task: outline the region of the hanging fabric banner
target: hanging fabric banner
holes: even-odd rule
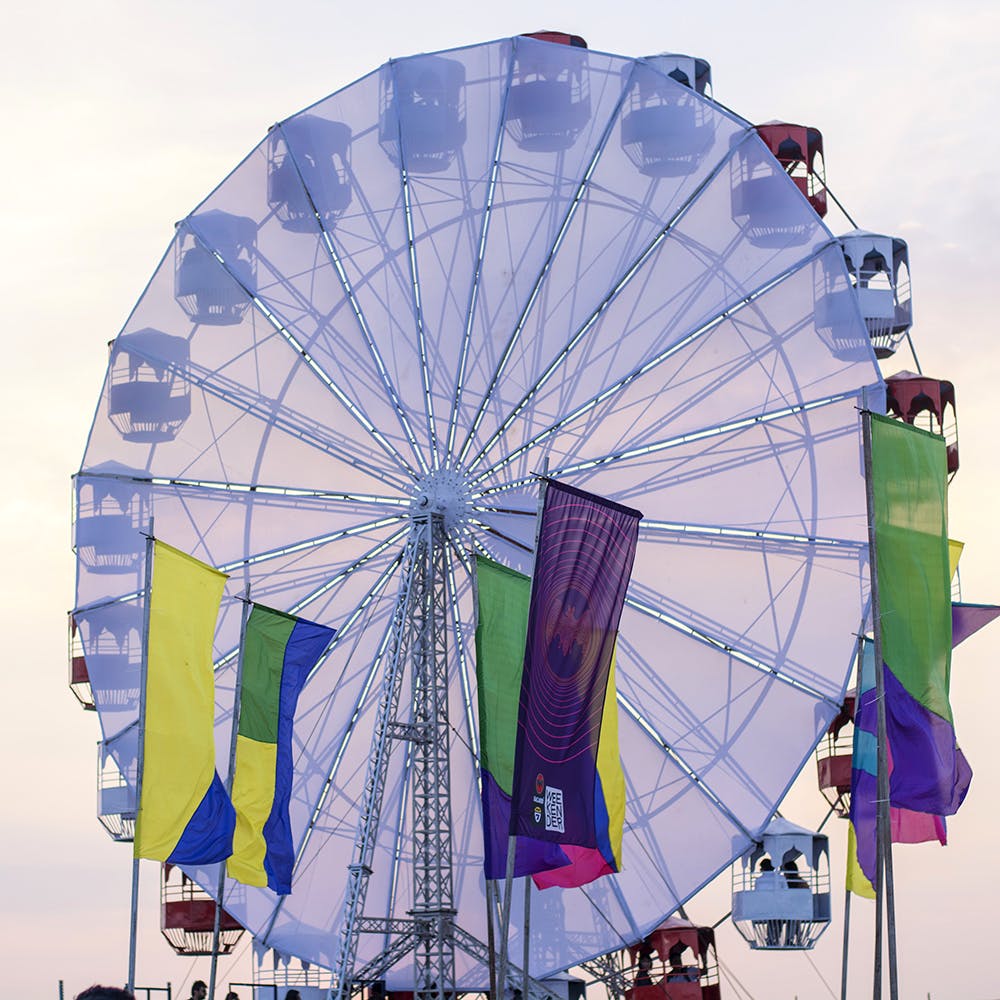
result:
[[[308,676],[334,636],[334,629],[254,604],[247,624],[243,649],[239,723],[231,798],[237,814],[234,848],[227,867],[229,876],[248,885],[267,886],[280,895],[290,893],[294,854],[289,809],[293,773],[292,746],[293,721],[298,698]]]
[[[515,741],[531,582],[529,578],[488,559],[476,557],[477,605],[476,652],[485,878],[499,879],[504,877],[508,847]],[[527,837],[517,837],[513,876],[519,877],[570,864],[569,856],[557,845]]]
[[[223,861],[231,852],[235,819],[233,809],[215,768],[213,640],[226,575],[161,541],[154,542],[147,645],[142,785],[134,843],[134,856],[179,864],[200,865]]]
[[[612,762],[600,754],[602,736],[617,735],[617,727],[604,726],[605,711],[618,706],[608,691],[619,622],[634,558],[641,513],[553,481],[548,482],[540,523],[521,686],[513,781],[511,834],[598,851],[607,871],[620,871],[621,820],[624,815],[624,782],[617,751]]]
[[[875,898],[877,803],[877,707],[874,668],[874,646],[871,640],[865,640],[859,671],[852,755],[852,779],[848,852],[847,889],[868,898]],[[944,816],[923,813],[900,807],[890,801],[890,829],[892,843],[921,843],[936,840],[943,846],[948,842]],[[890,781],[895,763],[891,739],[887,751]]]
[[[949,549],[947,531],[947,482],[945,440],[893,419],[871,415],[874,516],[885,684],[887,732],[895,763],[890,779],[890,797],[894,805],[926,813],[951,816],[960,807],[971,781],[971,769],[957,746],[949,698],[952,634]]]

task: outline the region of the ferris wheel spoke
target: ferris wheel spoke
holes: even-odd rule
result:
[[[752,834],[732,811],[728,808],[723,800],[699,774],[672,747],[668,740],[661,734],[656,726],[640,708],[619,692],[616,699],[618,704],[628,715],[641,731],[679,770],[693,787],[704,797],[709,800],[715,809],[746,836],[752,840]]]
[[[362,684],[342,733],[335,747],[319,793],[311,804],[311,811],[296,849],[292,875],[300,874],[309,844],[324,813],[330,793],[335,790],[340,769],[349,745],[355,734],[365,706],[380,673],[383,660],[392,641],[393,623],[391,615],[385,626],[374,657],[363,679]],[[383,589],[402,564],[402,555],[380,577],[378,591],[374,587],[366,599],[369,604]],[[284,897],[279,900],[270,920],[271,927],[285,901]],[[359,618],[364,609],[360,605],[355,610]],[[345,633],[341,629],[335,639]]]
[[[465,387],[465,376],[472,339],[485,253],[493,211],[493,205],[506,125],[507,111],[514,65],[513,59],[509,59],[506,74],[506,82],[501,100],[481,226],[477,243],[471,284],[456,374],[454,391],[447,431],[446,456],[450,461],[454,451],[458,429],[462,397]]]
[[[760,673],[768,676],[783,684],[793,688],[816,701],[838,710],[840,706],[836,699],[812,686],[775,668],[772,664],[767,663],[730,643],[719,639],[656,607],[647,601],[641,600],[630,593],[625,600],[626,606],[672,630],[719,651]]]
[[[421,450],[388,368],[376,343],[364,310],[356,294],[342,261],[334,236],[323,222],[321,213],[317,211],[313,195],[304,179],[295,146],[284,131],[280,123],[278,127],[288,150],[298,179],[314,213],[321,241],[343,291],[344,296],[356,320],[363,340],[402,430],[423,472],[428,471]]]
[[[596,457],[583,462],[566,464],[557,471],[559,475],[568,475],[592,470],[604,465],[626,462],[697,441],[705,441],[720,436],[736,433],[747,428],[762,426],[796,415],[807,413],[814,410],[850,400],[860,400],[861,392],[855,390],[791,405],[727,423],[710,426],[678,436],[657,441],[635,448],[625,449]],[[530,482],[526,477],[522,482]]]
[[[396,113],[397,141],[399,145],[399,171],[406,231],[409,285],[415,322],[415,330],[428,436],[429,448],[433,463],[437,463],[437,444],[432,392],[430,382],[430,369],[422,303],[421,299],[418,263],[416,253],[409,177],[406,167],[406,156],[402,127],[402,116],[399,112],[399,81],[394,81],[393,98],[396,103]],[[398,72],[396,64],[390,64],[390,71],[394,76]]]
[[[260,421],[267,426],[276,427],[286,434],[362,472],[373,480],[391,483],[402,491],[408,489],[405,481],[394,478],[389,468],[376,458],[376,454],[321,424],[271,398],[253,392],[250,388],[224,376],[219,372],[205,368],[190,361],[182,368],[145,355],[140,350],[132,348],[130,353],[154,365],[159,365],[174,372],[179,379],[199,388],[235,410]],[[190,459],[189,467],[196,462]]]
[[[326,595],[349,577],[381,557],[390,549],[404,538],[410,528],[406,525],[372,547],[332,575],[324,578],[321,583],[295,602],[288,610],[289,614],[296,615],[305,610],[310,605]],[[215,661],[216,671],[230,662],[238,655],[238,646],[230,649]],[[270,589],[258,588],[258,595],[270,595]],[[330,648],[334,648],[339,640],[336,636]],[[402,555],[398,555],[391,565],[397,564]],[[356,617],[351,619],[352,624]]]
[[[205,240],[190,217],[183,224],[192,233],[199,245],[214,257],[247,298],[257,312],[261,315],[301,358],[304,365],[319,381],[329,389],[349,414],[366,433],[371,436],[391,461],[415,477],[414,470],[395,447],[371,421],[360,406],[349,396],[311,353],[289,325],[259,297],[256,291],[248,286],[222,257],[218,250]]]
[[[477,783],[481,782],[478,767],[480,756],[478,729],[475,723],[476,712],[473,705],[472,683],[470,679],[472,671],[466,652],[467,646],[463,632],[460,603],[460,597],[455,574],[454,559],[448,561],[448,593],[451,612],[453,634],[458,663],[458,673],[460,681],[463,703],[464,717],[468,736],[467,743],[476,766],[476,777]],[[455,558],[463,565],[471,580],[472,570],[456,546],[452,543],[451,547]]]
[[[771,290],[777,287],[823,253],[830,246],[826,243],[822,248],[797,261],[746,294],[725,304],[721,310],[682,336],[656,355],[607,386],[571,411],[538,432],[472,480],[477,484],[567,427],[589,414],[606,401],[613,399],[633,383],[654,372],[666,362],[690,348]],[[600,316],[600,310],[593,313],[588,321],[523,396],[488,442],[483,447],[469,468],[474,468],[485,456],[489,449],[531,404],[534,398],[558,370],[560,366]]]
[[[656,540],[672,538],[718,539],[730,544],[738,545],[742,542],[753,544],[771,544],[781,548],[792,548],[803,546],[822,548],[847,549],[855,553],[864,552],[865,544],[857,539],[828,536],[800,534],[771,530],[745,528],[734,526],[671,522],[645,519],[640,522],[639,531],[640,539]]]
[[[800,403],[722,424],[715,424],[680,435],[648,443],[639,447],[610,452],[582,461],[549,469],[549,475],[554,478],[590,473],[602,469],[625,466],[652,455],[698,442],[735,437],[752,429],[799,417],[803,414],[851,401],[859,403],[864,390],[856,390]],[[531,474],[482,488],[478,494],[479,502],[495,502],[507,492],[531,486],[538,478]],[[745,462],[743,457],[729,460],[735,463]]]
[[[618,703],[646,739],[651,741],[662,751],[664,764],[675,768],[681,780],[680,788],[667,798],[656,802],[657,790],[664,788],[653,783],[654,792],[635,796],[636,809],[640,811],[644,825],[692,788],[749,840],[754,838],[745,823],[726,803],[726,796],[706,777],[714,764],[725,759],[743,788],[751,792],[755,801],[768,802],[767,793],[758,783],[752,772],[727,755],[728,745],[735,735],[729,732],[723,740],[707,731],[711,718],[700,717],[687,708],[684,697],[679,694],[672,698],[667,716],[677,727],[677,737],[670,740],[652,718],[649,704],[641,702],[620,690],[616,693]],[[646,677],[660,690],[668,690],[662,672],[656,671],[627,640],[622,639],[622,645],[634,667],[641,664]],[[707,764],[692,764],[684,751],[679,748],[688,735],[698,733],[700,745],[697,755],[705,757]],[[729,714],[725,705],[720,705],[715,714],[725,717]],[[662,870],[667,871],[665,859],[659,854]],[[657,844],[654,848],[659,855]]]
[[[459,453],[459,462],[464,463],[494,394],[503,377],[523,329],[534,306],[553,261],[580,205],[595,170],[610,138],[629,90],[634,71],[633,67],[581,178],[568,208],[547,253],[505,346],[473,416],[464,442]]]
[[[731,161],[742,143],[742,138],[715,166],[676,209],[654,237],[627,266],[582,324],[515,407],[500,423],[498,427],[467,464],[470,469],[476,468],[517,415],[547,381],[623,291],[642,270],[647,261],[654,257],[657,250],[686,215],[701,194]],[[471,447],[497,379],[493,379],[471,426],[461,453],[463,461]]]

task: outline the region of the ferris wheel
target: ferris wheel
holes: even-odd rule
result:
[[[353,977],[412,983],[419,942],[436,941],[438,970],[461,990],[482,987],[487,923],[479,794],[473,560],[478,553],[530,574],[539,472],[645,512],[621,626],[617,665],[621,755],[628,788],[622,872],[577,889],[546,889],[534,903],[531,972],[540,977],[638,941],[751,846],[840,707],[866,605],[867,528],[859,408],[883,402],[882,381],[837,242],[750,124],[705,96],[703,63],[675,55],[635,59],[590,51],[575,36],[543,33],[393,61],[278,125],[184,221],[116,341],[76,486],[77,628],[108,754],[134,782],[144,532],[153,516],[157,536],[230,574],[216,635],[218,759],[227,757],[242,596],[334,626],[337,636],[298,702],[291,818],[297,852],[291,895],[226,883],[225,908],[265,946]],[[190,873],[213,888],[215,871]]]

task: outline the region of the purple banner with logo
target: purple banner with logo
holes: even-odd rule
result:
[[[599,847],[597,828],[607,829],[607,817],[596,817],[595,801],[601,800],[597,766],[598,748],[607,685],[622,608],[634,560],[640,513],[566,485],[548,481],[541,519],[531,597],[515,751],[510,834],[583,847]]]

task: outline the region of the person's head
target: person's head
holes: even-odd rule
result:
[[[99,985],[96,984],[79,993],[74,1000],[135,1000],[134,994],[130,991],[121,988]]]
[[[192,1000],[205,1000],[207,993],[207,986],[205,982],[197,979],[192,985],[192,990],[191,994]]]
[[[652,965],[652,958],[650,952],[643,952],[639,954],[638,963],[639,970],[647,971],[651,969]]]
[[[225,1000],[240,1000],[239,995],[235,991],[231,991],[226,994]]]
[[[300,992],[296,989],[289,989],[286,993],[284,1000],[301,1000]]]
[[[773,863],[770,858],[765,857],[760,861],[759,868],[761,872],[770,872],[774,871]]]
[[[798,866],[795,860],[788,860],[783,863],[782,868],[783,871],[798,873]]]

